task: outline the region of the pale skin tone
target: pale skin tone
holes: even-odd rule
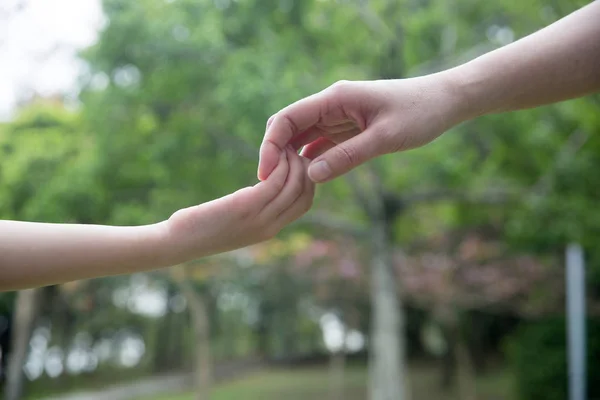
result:
[[[187,261],[243,247],[267,240],[274,236],[286,225],[300,217],[311,207],[314,194],[314,185],[306,173],[308,162],[289,148],[278,154],[277,166],[269,178],[254,186],[245,188],[219,199],[175,212],[168,220],[146,226],[124,227],[88,225],[34,223],[10,221],[0,221],[0,290],[4,291],[62,283],[75,280],[145,271],[173,265]]]
[[[482,115],[530,108],[588,95],[600,91],[600,1],[595,1],[551,25],[518,41],[455,68],[431,75],[408,79],[351,82],[343,81],[283,109],[269,119],[265,136],[261,147],[258,179],[266,179],[277,164],[278,150],[289,144],[298,150],[302,148],[302,155],[312,160],[308,172],[314,182],[325,182],[335,178],[377,156],[418,147],[427,144],[455,125]]]

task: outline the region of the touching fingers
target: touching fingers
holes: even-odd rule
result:
[[[312,160],[316,158],[328,150],[336,146],[335,143],[326,138],[320,138],[304,147],[301,153],[302,156],[310,160]]]
[[[318,122],[322,114],[323,104],[325,101],[322,91],[290,105],[279,112],[275,116],[270,119],[260,150],[258,173],[258,179],[265,180],[276,167],[279,154],[294,137]]]
[[[278,195],[268,204],[264,208],[261,212],[265,218],[270,219],[275,218],[294,203],[298,197],[300,197],[304,189],[304,177],[306,174],[306,170],[303,165],[299,155],[295,154],[290,148],[286,148],[287,157],[289,165],[289,172],[285,184]]]
[[[290,141],[290,143],[294,149],[298,150],[303,146],[309,144],[322,137],[329,138],[341,136],[346,137],[352,136],[358,134],[360,130],[355,122],[346,120],[341,120],[329,125],[325,125],[319,124],[311,127],[297,135]]]
[[[296,220],[308,211],[312,206],[315,193],[315,183],[311,181],[311,180],[305,172],[303,176],[304,184],[304,189],[301,196],[297,198],[295,202],[283,212],[279,216],[276,223],[278,227],[282,228],[287,225]],[[305,171],[310,161],[302,158],[303,163],[302,170]]]
[[[335,178],[349,171],[359,165],[377,156],[386,153],[381,147],[385,145],[380,141],[369,131],[377,129],[373,127],[368,129],[364,132],[349,139],[325,151],[320,151],[328,146],[324,143],[321,149],[315,149],[314,153],[323,153],[315,159],[314,159],[309,168],[308,173],[311,179],[315,182],[324,182]],[[309,148],[307,152],[313,152]]]
[[[278,154],[278,163],[272,174],[265,180],[259,183],[253,187],[257,194],[257,198],[261,209],[278,196],[284,187],[289,174],[290,167],[288,157],[288,152],[283,151]]]

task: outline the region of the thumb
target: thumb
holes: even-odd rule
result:
[[[345,141],[330,149],[311,162],[308,171],[309,176],[312,181],[319,183],[325,182],[333,179],[348,172],[354,168],[375,157],[386,152],[382,151],[383,143],[378,137],[371,132],[374,128],[370,128],[346,141]]]

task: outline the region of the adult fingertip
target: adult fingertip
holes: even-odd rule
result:
[[[277,151],[269,146],[263,146],[260,151],[258,171],[258,179],[262,181],[263,180],[267,179],[277,166],[281,158]]]
[[[271,171],[269,171],[269,173],[267,173],[263,163],[260,163],[257,172],[257,176],[260,181],[262,181],[266,180]]]

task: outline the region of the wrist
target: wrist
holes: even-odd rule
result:
[[[168,221],[163,221],[155,224],[143,226],[144,233],[142,234],[146,253],[150,255],[153,264],[160,268],[172,266],[183,262],[180,249],[179,251],[177,244],[170,229]]]
[[[210,228],[204,229],[204,224],[198,222],[205,219],[206,208],[201,205],[181,209],[172,214],[169,219],[160,223],[158,227],[162,238],[163,248],[162,254],[169,265],[176,265],[188,261],[210,255],[215,253],[215,247],[211,240]]]
[[[452,102],[454,107],[453,112],[456,115],[457,123],[461,123],[489,113],[493,112],[493,107],[491,106],[493,95],[489,90],[486,90],[485,84],[488,79],[484,75],[474,64],[467,63],[440,73],[445,81],[452,98]]]

